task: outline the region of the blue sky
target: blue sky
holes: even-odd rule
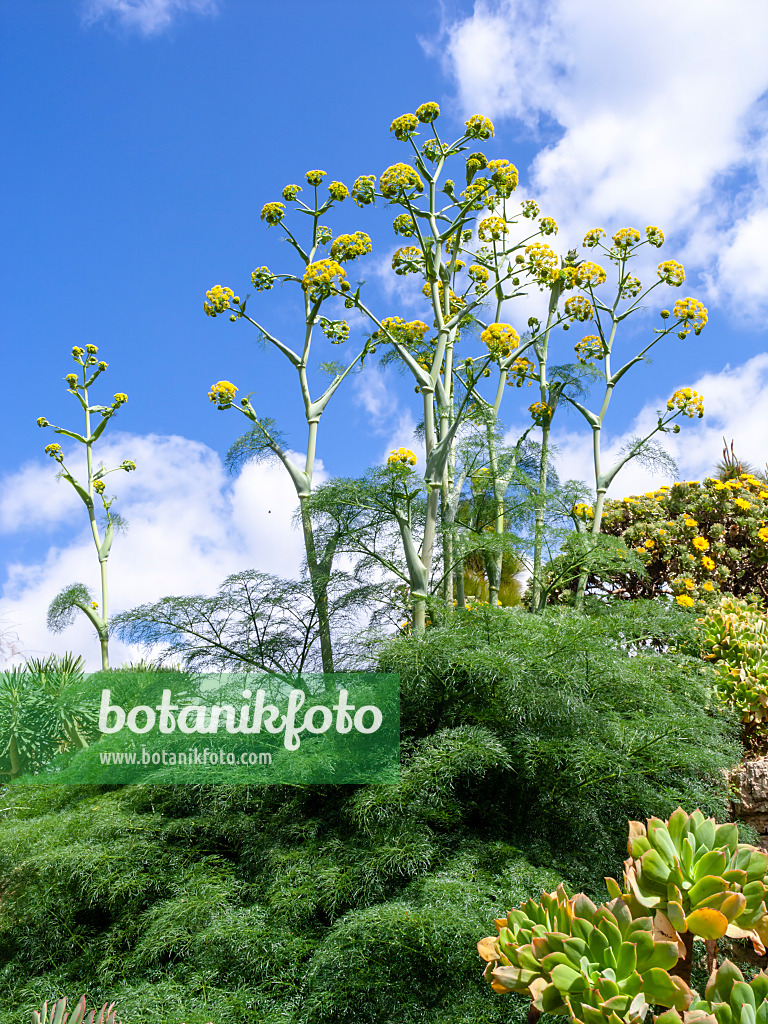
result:
[[[689,273],[683,291],[706,301],[711,321],[701,337],[670,345],[650,366],[640,367],[618,403],[610,430],[617,442],[677,386],[701,385],[709,415],[674,451],[685,475],[703,473],[718,456],[722,432],[758,465],[766,460],[768,361],[765,333],[768,210],[767,75],[761,53],[768,13],[761,2],[664,4],[620,5],[601,0],[585,11],[563,0],[535,4],[404,2],[259,3],[248,0],[6,0],[0,5],[1,72],[6,150],[0,176],[5,203],[2,259],[6,293],[3,328],[6,381],[0,461],[0,610],[26,652],[96,648],[86,623],[55,639],[45,633],[44,608],[62,585],[77,579],[95,586],[97,568],[84,513],[41,450],[54,437],[34,424],[40,414],[63,426],[80,427],[78,410],[64,383],[73,344],[95,343],[110,365],[97,398],[124,391],[130,399],[105,433],[104,461],[135,458],[137,472],[114,483],[132,531],[116,541],[111,561],[115,610],[170,593],[211,592],[227,572],[250,567],[294,573],[301,546],[287,524],[293,498],[280,467],[250,467],[237,482],[225,475],[220,458],[246,424],[236,413],[218,413],[206,398],[211,382],[226,378],[253,392],[258,410],[279,420],[300,451],[304,423],[292,377],[279,357],[258,347],[251,327],[203,316],[203,293],[215,282],[246,292],[252,267],[290,268],[290,252],[258,218],[262,205],[313,167],[347,183],[407,156],[388,131],[392,119],[429,99],[440,102],[447,135],[474,111],[491,115],[498,131],[487,155],[507,156],[521,169],[520,197],[533,196],[561,225],[561,248],[577,243],[587,227],[658,223],[668,232],[663,257],[682,259]],[[372,365],[336,397],[323,420],[319,452],[326,475],[352,475],[382,460],[391,445],[408,444],[417,413],[410,384]],[[371,301],[382,313],[419,315],[409,298],[387,275],[391,213],[343,206],[333,228],[369,231],[376,247],[362,274]],[[564,475],[588,478],[583,433],[576,420],[566,420],[560,439]],[[287,288],[258,298],[266,324],[291,336],[296,308]],[[510,430],[525,422],[525,394],[506,411]],[[644,486],[643,473],[633,473],[619,490]],[[521,307],[509,319],[522,327],[530,311]]]

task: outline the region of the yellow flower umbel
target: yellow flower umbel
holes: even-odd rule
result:
[[[430,123],[437,119],[440,114],[440,110],[439,105],[435,102],[430,101],[419,106],[416,110],[416,116],[421,123]]]
[[[402,193],[414,191],[423,193],[424,187],[423,182],[412,166],[402,163],[398,163],[388,168],[383,173],[380,180],[380,189],[383,196],[390,199],[397,199]]]
[[[686,337],[691,327],[698,336],[708,320],[707,308],[698,300],[688,297],[676,302],[673,308],[673,315],[675,319],[684,323],[686,327],[679,333],[679,337]]]
[[[508,234],[508,227],[504,218],[496,216],[490,216],[481,221],[478,228],[478,236],[481,241],[496,241],[501,239],[503,235]]]
[[[503,323],[492,323],[480,335],[481,342],[485,344],[494,360],[498,361],[509,356],[513,350],[519,346],[519,335],[511,325]]]
[[[596,287],[606,282],[606,271],[599,265],[589,261],[585,261],[576,268],[575,281],[580,287]]]
[[[676,390],[667,403],[667,409],[671,411],[676,409],[688,418],[703,417],[704,412],[703,396],[698,395],[698,392],[688,387]]]
[[[395,119],[390,126],[390,132],[395,133],[395,138],[401,141],[408,141],[415,134],[419,124],[419,118],[410,112]]]
[[[274,226],[280,223],[284,217],[285,209],[284,204],[279,202],[271,202],[264,205],[261,212],[260,219],[265,220],[269,226]]]
[[[552,414],[552,410],[550,405],[540,401],[532,404],[529,408],[532,418],[537,425],[542,426],[546,425],[551,420]]]
[[[214,318],[218,315],[231,308],[231,303],[239,304],[240,300],[239,296],[235,296],[233,290],[227,287],[216,285],[206,292],[206,300],[204,303],[204,310],[206,314]]]
[[[302,280],[302,289],[308,293],[311,301],[316,302],[333,294],[334,290],[344,292],[350,289],[346,273],[339,263],[332,259],[325,259],[308,265]]]
[[[621,251],[627,251],[639,242],[641,237],[639,231],[634,228],[623,228],[615,233],[612,240],[615,248]]]
[[[342,234],[335,239],[331,247],[330,254],[332,259],[340,263],[353,260],[372,251],[372,245],[370,237],[364,232],[358,231],[353,234]]]
[[[484,139],[489,139],[495,135],[495,130],[493,124],[488,117],[478,114],[474,114],[465,123],[465,134],[467,138]]]
[[[658,226],[646,226],[646,239],[651,245],[658,248],[662,246],[664,242],[664,233]]]
[[[412,273],[416,273],[420,272],[424,264],[424,260],[422,251],[419,247],[413,246],[404,246],[396,250],[393,255],[391,265],[396,274],[403,276]]]
[[[360,207],[374,203],[375,197],[376,175],[361,175],[355,180],[352,190],[352,197],[355,203]]]
[[[564,309],[566,316],[573,320],[583,322],[590,319],[593,314],[593,308],[589,300],[582,296],[573,296],[564,302]]]
[[[586,234],[583,241],[583,246],[587,248],[593,248],[600,244],[600,239],[606,237],[606,232],[601,228],[595,228],[589,230]]]
[[[305,178],[308,184],[314,187],[319,186],[322,182],[323,178],[327,177],[327,172],[320,170],[311,170],[305,173]]]
[[[340,202],[346,199],[349,195],[349,191],[346,186],[346,185],[341,182],[333,181],[328,185],[329,194],[334,201]]]
[[[217,402],[220,407],[227,407],[231,406],[238,388],[229,381],[220,381],[212,386],[208,394],[211,402]]]
[[[599,360],[604,358],[604,350],[602,341],[598,336],[592,335],[587,335],[573,347],[579,362],[584,364],[593,359]]]
[[[664,282],[672,286],[679,286],[685,281],[685,272],[683,266],[674,260],[668,260],[658,264],[658,276]]]
[[[402,447],[392,451],[388,457],[387,462],[388,467],[395,467],[404,466],[409,467],[416,464],[417,458],[414,452],[408,449]]]

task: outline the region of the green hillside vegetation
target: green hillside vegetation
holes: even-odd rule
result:
[[[564,884],[604,898],[603,874],[619,875],[628,818],[666,817],[680,804],[725,818],[724,770],[740,756],[732,715],[710,705],[706,665],[695,656],[687,614],[641,601],[593,616],[555,608],[542,616],[487,608],[458,615],[420,637],[400,637],[380,650],[379,668],[402,676],[402,779],[398,787],[342,786],[10,787],[0,802],[0,1021],[29,1020],[45,999],[88,997],[89,1007],[117,999],[119,1019],[127,1022],[377,1024],[506,1022],[526,1014],[524,997],[498,997],[483,980],[475,943],[508,908]]]

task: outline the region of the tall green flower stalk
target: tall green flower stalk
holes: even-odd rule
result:
[[[646,289],[630,271],[629,262],[645,243],[658,248],[664,243],[664,234],[658,227],[648,226],[643,240],[635,228],[623,228],[614,234],[611,247],[606,247],[601,240],[606,234],[601,228],[588,231],[583,243],[586,248],[601,248],[616,269],[617,285],[613,298],[605,301],[597,290],[608,278],[605,269],[592,261],[583,261],[571,269],[564,281],[564,287],[574,287],[583,293],[567,298],[564,309],[569,320],[590,324],[596,333],[585,336],[574,348],[581,365],[590,365],[601,383],[600,404],[592,410],[565,392],[563,396],[584,417],[592,432],[595,493],[596,497],[589,537],[594,538],[600,533],[603,508],[608,488],[623,467],[636,456],[664,459],[664,454],[651,442],[655,435],[669,431],[678,432],[681,425],[671,422],[680,417],[703,417],[703,400],[690,388],[679,389],[670,398],[664,411],[659,412],[656,424],[645,436],[632,439],[609,466],[604,465],[601,444],[603,428],[616,385],[632,367],[644,360],[657,343],[674,332],[683,340],[693,331],[698,336],[707,322],[707,310],[700,301],[690,297],[677,300],[671,313],[665,309],[660,312],[663,326],[653,331],[653,338],[628,360],[619,362],[618,370],[613,368],[614,349],[620,324],[639,309],[653,290],[663,283],[678,288],[685,280],[684,268],[672,259],[658,264],[657,279]],[[585,568],[581,573],[576,598],[577,607],[582,607],[588,574]]]
[[[407,323],[398,317],[377,318],[355,293],[349,300],[375,324],[373,344],[390,344],[413,377],[422,400],[426,459],[427,516],[418,556],[425,572],[430,573],[440,517],[440,498],[447,496],[447,471],[465,404],[456,413],[452,395],[452,380],[456,359],[454,351],[464,328],[479,324],[489,358],[513,361],[513,351],[520,341],[512,325],[498,321],[487,323],[478,315],[491,297],[498,317],[502,304],[521,294],[514,254],[523,250],[530,239],[512,243],[508,237],[514,216],[533,217],[539,212],[535,205],[525,201],[513,212],[508,202],[518,183],[518,171],[507,159],[488,159],[482,152],[469,153],[460,169],[467,186],[460,192],[452,179],[441,179],[448,160],[465,152],[471,144],[494,137],[494,126],[488,118],[478,114],[467,119],[463,134],[453,142],[443,142],[434,127],[441,110],[431,101],[394,120],[390,128],[396,139],[411,145],[413,164],[397,163],[383,171],[377,187],[374,176],[364,178],[370,203],[378,196],[401,209],[393,224],[395,233],[412,241],[395,252],[391,263],[396,275],[420,275],[433,320],[434,336],[425,338],[430,328],[420,320]],[[428,594],[416,584],[421,572],[414,574],[411,590],[414,632],[423,632]],[[419,147],[414,140],[421,125],[431,136]],[[475,222],[480,249],[470,248]],[[548,218],[543,218],[533,237],[546,230]],[[490,216],[478,217],[481,210],[492,211]],[[490,376],[487,364],[478,372]],[[444,558],[450,557],[449,545],[443,551]],[[443,565],[443,576],[452,570]]]
[[[85,429],[83,434],[50,424],[44,416],[37,419],[39,427],[52,427],[55,433],[84,444],[86,455],[86,483],[81,483],[64,464],[64,456],[59,443],[48,444],[44,451],[61,466],[59,477],[63,477],[74,489],[86,507],[99,563],[101,591],[101,610],[86,586],[80,583],[71,584],[59,593],[49,607],[47,620],[50,631],[59,632],[73,621],[75,609],[80,609],[94,626],[100,642],[103,669],[109,669],[108,646],[109,618],[107,565],[115,530],[125,527],[124,519],[110,509],[116,497],[106,498],[104,476],[119,470],[129,472],[136,469],[134,461],[125,460],[117,467],[108,471],[103,465],[94,468],[93,445],[102,434],[108,421],[127,400],[125,393],[116,393],[111,405],[90,405],[89,389],[107,368],[107,363],[97,359],[98,346],[90,344],[84,349],[75,345],[71,354],[81,370],[66,375],[68,390],[78,401],[84,413]],[[101,504],[104,515],[102,537],[96,511],[97,502]],[[94,428],[91,421],[94,416],[99,418]]]
[[[366,354],[366,342],[346,364],[327,362],[319,367],[330,375],[332,381],[319,396],[313,397],[307,373],[316,326],[332,344],[342,344],[349,339],[350,329],[346,319],[332,319],[320,313],[324,303],[333,297],[347,296],[351,288],[343,265],[371,252],[371,240],[366,233],[341,234],[334,239],[330,228],[320,224],[320,218],[351,194],[342,182],[331,181],[325,200],[317,192],[327,172],[313,169],[304,175],[313,192],[313,200],[307,204],[298,197],[303,188],[292,183],[281,192],[285,202],[266,203],[260,217],[270,226],[279,226],[303,265],[302,275],[274,274],[265,266],[255,269],[250,278],[257,292],[270,291],[278,280],[298,285],[302,293],[302,344],[295,350],[246,311],[247,298],[242,301],[231,289],[217,285],[207,292],[204,312],[213,317],[228,311],[230,321],[246,320],[258,330],[262,339],[275,347],[296,371],[307,426],[306,455],[303,466],[291,459],[275,421],[258,415],[249,395],[234,405],[236,386],[227,380],[213,384],[208,395],[221,411],[236,408],[255,425],[239,438],[228,452],[227,460],[231,469],[250,460],[273,456],[282,463],[291,478],[298,498],[307,565],[318,616],[323,671],[330,674],[334,669],[328,590],[339,537],[331,537],[321,553],[317,550],[308,503],[311,494],[320,419],[334,393]],[[292,203],[298,212],[310,218],[311,230],[307,245],[285,224],[286,203]],[[352,193],[358,205],[367,205],[366,193],[356,186]],[[330,244],[329,258],[320,258],[322,249]]]

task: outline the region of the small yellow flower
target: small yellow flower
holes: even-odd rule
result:
[[[715,562],[708,556],[703,556],[701,560],[703,567],[709,571],[714,570],[715,566]]]
[[[696,520],[692,518],[686,518],[685,525],[689,527],[694,529],[698,528],[698,524]]]
[[[121,406],[127,402],[127,395],[124,393],[117,393],[112,397],[114,397],[114,401],[116,405]]]
[[[740,498],[734,499],[734,504],[740,508],[745,511],[750,510],[751,506],[750,502]]]
[[[710,582],[708,581],[703,584],[703,588],[705,591],[710,592],[714,591],[714,585]]]
[[[691,607],[694,605],[694,601],[688,594],[684,594],[676,597],[676,602],[680,605],[684,607]]]
[[[758,530],[758,539],[764,543],[768,543],[768,528],[764,527]]]
[[[648,538],[644,543],[645,548],[649,549],[649,550],[654,548],[655,547],[655,543],[652,539]]]
[[[56,460],[61,461],[63,457],[61,447],[58,443],[53,443],[48,445],[44,448],[44,452]]]
[[[687,590],[694,590],[696,585],[693,579],[689,578],[684,578],[684,584]]]
[[[692,544],[698,551],[702,552],[708,550],[710,546],[709,542],[704,537],[698,536],[693,538]]]

